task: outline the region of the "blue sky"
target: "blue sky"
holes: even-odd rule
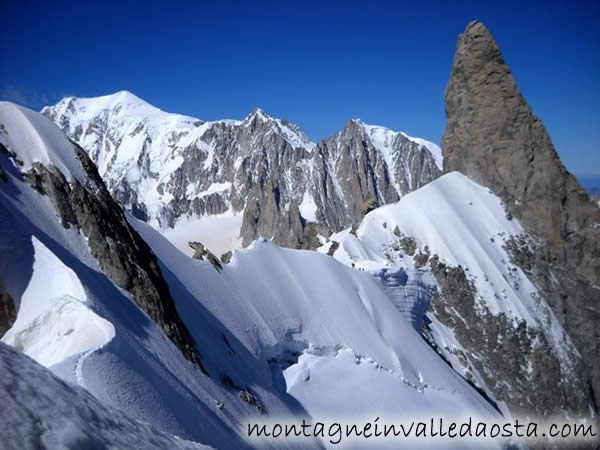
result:
[[[35,109],[68,95],[93,96],[128,90],[162,109],[205,119],[242,118],[258,105],[272,115],[296,122],[315,140],[334,133],[353,117],[439,142],[445,126],[443,95],[458,34],[475,17],[487,24],[498,41],[524,95],[548,129],[558,151],[569,169],[579,175],[600,175],[600,2],[539,2],[365,2],[189,2],[35,2],[21,1],[3,6],[0,34],[0,98],[15,101]]]

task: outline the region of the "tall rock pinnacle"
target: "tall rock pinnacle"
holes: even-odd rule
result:
[[[535,252],[527,258],[526,264],[550,305],[575,342],[582,357],[587,388],[596,405],[600,404],[600,292],[600,208],[593,203],[574,177],[562,164],[542,123],[533,113],[521,94],[494,38],[481,22],[470,22],[458,40],[450,78],[445,93],[447,124],[442,141],[445,171],[460,171],[479,183],[488,187],[504,201],[508,213],[520,220],[536,243]]]

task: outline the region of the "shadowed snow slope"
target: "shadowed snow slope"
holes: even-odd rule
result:
[[[2,405],[0,409],[0,440],[11,448],[138,448],[141,442],[145,449],[197,449],[209,447],[170,436],[147,424],[135,421],[113,408],[108,408],[83,389],[64,382],[47,369],[19,352],[0,342],[0,401]]]

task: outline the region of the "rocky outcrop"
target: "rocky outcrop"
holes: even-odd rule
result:
[[[16,319],[16,310],[14,302],[10,295],[6,291],[0,281],[0,336],[1,338],[12,325]]]
[[[189,247],[194,250],[193,258],[199,260],[203,261],[205,260],[211,263],[214,268],[219,272],[222,270],[222,265],[218,258],[211,252],[200,242],[188,242]]]
[[[113,197],[135,216],[159,227],[172,227],[181,218],[220,214],[226,212],[244,214],[241,235],[244,246],[260,237],[269,238],[281,246],[313,248],[320,243],[315,239],[315,228],[308,224],[318,224],[318,234],[326,236],[358,222],[369,208],[396,201],[404,195],[441,175],[441,151],[433,144],[384,128],[367,125],[358,120],[350,120],[343,130],[315,146],[298,126],[285,120],[273,118],[258,108],[242,121],[225,120],[209,122],[162,112],[127,92],[94,99],[67,98],[41,111],[85,149],[99,168],[100,173]]]
[[[229,251],[220,256],[222,257],[220,259],[222,263],[223,264],[229,264],[231,261],[233,255],[233,251]]]
[[[581,415],[589,414],[589,397],[585,387],[585,383],[579,375],[581,367],[577,367],[573,370],[565,370],[543,331],[539,328],[530,326],[525,320],[516,324],[504,314],[492,314],[486,306],[477,300],[477,292],[461,267],[448,267],[435,256],[428,261],[441,291],[431,298],[430,312],[443,324],[452,331],[465,350],[459,357],[470,383],[478,384],[472,374],[477,373],[482,377],[486,387],[491,390],[497,400],[505,402],[512,413],[524,417],[543,417],[568,411]],[[571,359],[581,364],[576,355],[570,355]],[[569,353],[566,347],[563,352]]]
[[[313,222],[304,222],[304,226],[301,245],[300,243],[300,248],[305,249],[314,250],[318,248],[323,245],[323,242],[330,233],[328,228],[325,224]]]
[[[576,344],[581,356],[585,386],[578,391],[600,404],[600,270],[600,211],[561,162],[543,125],[523,98],[497,44],[485,26],[478,22],[471,22],[458,40],[450,78],[445,92],[447,124],[442,141],[445,171],[460,171],[479,183],[488,187],[503,200],[509,216],[517,218],[525,227],[533,239],[536,249],[529,255],[514,255],[538,286],[545,298]],[[558,385],[547,384],[547,389],[559,389]]]
[[[168,338],[175,344],[186,358],[198,366],[205,372],[193,339],[177,312],[168,287],[163,277],[155,255],[146,243],[128,223],[122,209],[113,199],[107,190],[94,165],[82,148],[75,144],[73,148],[88,178],[85,187],[76,177],[69,180],[54,166],[47,167],[40,163],[34,163],[32,168],[23,175],[32,187],[49,198],[65,228],[74,227],[86,236],[91,254],[97,261],[102,271],[119,287],[129,292],[136,303],[163,331]]]
[[[247,246],[255,239],[259,237],[271,238],[280,245],[293,248],[298,247],[302,241],[303,231],[303,222],[299,211],[297,202],[293,200],[286,204],[277,180],[268,180],[263,186],[257,185],[249,195],[244,212],[242,230],[241,228],[242,245]]]

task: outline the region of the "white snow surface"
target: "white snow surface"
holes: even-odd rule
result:
[[[302,202],[299,206],[299,211],[304,219],[310,222],[317,222],[317,214],[318,208],[314,199],[312,195],[309,191],[306,191],[303,196]]]
[[[74,272],[66,266],[36,238],[33,237],[34,258],[32,278],[21,298],[18,318],[9,331],[2,337],[2,341],[20,350],[41,364],[49,367],[71,356],[104,346],[115,336],[115,330],[111,323],[96,314],[85,304],[86,296],[84,288]]]
[[[401,233],[414,239],[419,249],[425,251],[426,245],[431,255],[438,255],[441,261],[448,265],[470,268],[468,275],[492,312],[497,313],[504,312],[510,317],[532,321],[531,296],[538,291],[517,266],[512,265],[508,254],[503,247],[506,239],[524,234],[524,229],[516,219],[508,220],[506,212],[500,200],[487,189],[477,184],[458,172],[445,175],[418,190],[403,197],[398,203],[379,208],[366,215],[357,232],[357,238],[347,233],[342,240],[341,250],[346,252],[349,259],[361,261],[368,268],[388,267],[394,264],[385,254],[385,247],[395,238],[394,231],[397,226]],[[514,269],[517,273],[517,278],[513,283],[509,274]],[[519,290],[514,288],[519,283]]]
[[[433,351],[397,311],[370,275],[347,268],[328,257],[315,252],[282,249],[266,241],[256,241],[247,249],[235,252],[231,261],[219,276],[209,263],[189,260],[179,253],[154,230],[142,222],[132,219],[132,223],[157,254],[163,267],[169,267],[193,295],[203,299],[203,304],[235,337],[254,358],[270,363],[274,383],[281,391],[290,395],[306,413],[315,419],[321,417],[356,418],[369,414],[414,416],[427,413],[453,415],[472,414],[479,417],[493,418],[498,414]],[[299,354],[298,363],[285,368],[289,355]]]

